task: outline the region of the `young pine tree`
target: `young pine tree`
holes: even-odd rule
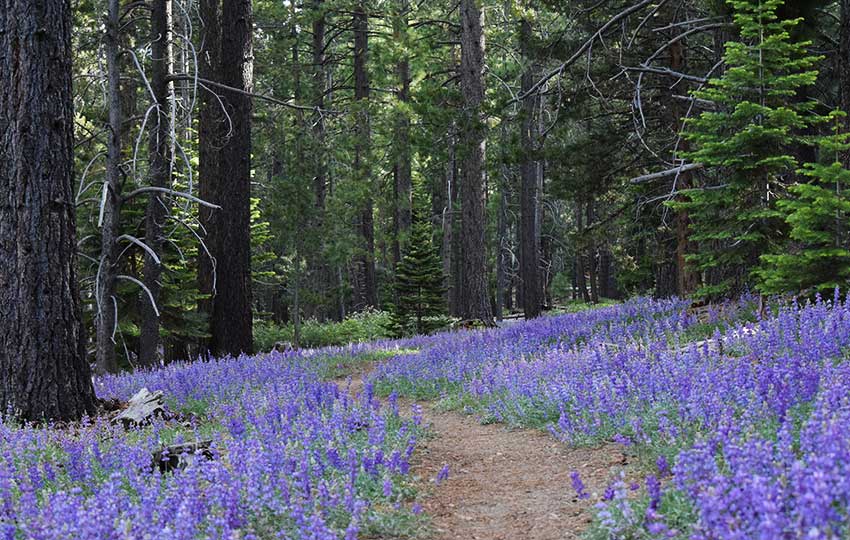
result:
[[[740,35],[738,41],[727,43],[724,58],[727,68],[721,77],[711,80],[705,89],[695,92],[695,97],[714,103],[716,108],[688,121],[685,135],[695,149],[686,157],[716,171],[715,181],[683,193],[685,200],[670,205],[688,210],[692,221],[693,240],[700,242],[699,253],[689,256],[689,262],[708,276],[707,284],[696,295],[708,297],[740,292],[749,283],[751,271],[757,270],[761,255],[782,243],[786,233],[785,222],[775,203],[784,195],[786,185],[793,181],[798,164],[794,151],[803,143],[802,132],[821,119],[813,112],[814,102],[799,99],[800,91],[814,84],[818,75],[814,65],[821,59],[806,52],[807,42],[794,42],[789,33],[801,20],[780,20],[776,14],[782,0],[729,0]]]
[[[841,155],[850,150],[847,133],[841,133],[842,113],[835,113],[830,117],[836,121],[834,135],[818,138],[821,162],[805,164],[803,174],[812,179],[807,183],[799,183],[789,188],[789,198],[778,203],[778,207],[790,228],[790,249],[785,249],[780,253],[763,256],[764,265],[759,274],[761,281],[759,288],[764,293],[777,293],[787,291],[805,291],[827,293],[838,287],[845,288],[850,277],[850,173],[841,162]]]
[[[445,325],[447,312],[444,296],[444,280],[441,257],[432,242],[432,227],[425,211],[429,206],[420,190],[415,190],[411,227],[404,253],[396,268],[395,285],[396,301],[392,309],[391,318],[392,330],[399,335],[412,334],[426,334],[434,331]]]

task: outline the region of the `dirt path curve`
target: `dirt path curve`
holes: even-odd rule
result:
[[[579,538],[592,522],[590,509],[618,470],[626,464],[625,455],[613,444],[597,448],[569,448],[542,431],[508,428],[500,424],[483,425],[473,416],[438,410],[432,402],[421,403],[424,424],[430,425],[434,436],[421,441],[414,455],[411,472],[422,479],[426,496],[421,502],[425,512],[431,517],[435,532],[434,540],[559,540]],[[591,498],[580,501],[572,487],[570,474],[578,470]],[[437,485],[433,481],[446,463],[449,467],[449,479]],[[356,393],[362,389],[361,375],[353,378],[350,391]]]
[[[499,424],[482,425],[473,417],[451,412],[439,412],[426,403],[423,409],[425,421],[431,423],[436,436],[425,441],[414,456],[414,473],[432,481],[446,462],[450,469],[449,479],[434,488],[430,496],[423,501],[423,508],[432,517],[438,540],[559,540],[577,538],[590,525],[591,515],[588,509],[599,496],[580,501],[571,485],[570,472],[578,471],[589,493],[601,494],[611,479],[614,470],[623,467],[623,454],[612,445],[594,449],[571,449],[545,433],[533,430],[510,430]]]

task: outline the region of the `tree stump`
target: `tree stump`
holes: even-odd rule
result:
[[[139,426],[150,422],[154,417],[164,415],[166,412],[163,400],[163,395],[162,391],[150,392],[147,388],[143,388],[130,399],[127,407],[113,418],[113,423],[121,423],[126,427]]]

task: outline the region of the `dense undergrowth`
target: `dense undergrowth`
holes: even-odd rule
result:
[[[300,346],[307,348],[315,348],[341,346],[352,343],[358,343],[375,341],[392,337],[390,314],[384,311],[365,311],[353,315],[340,322],[319,322],[314,319],[307,319],[302,322],[300,328]],[[254,328],[254,339],[255,349],[261,351],[271,351],[278,342],[295,343],[295,330],[292,323],[281,325],[268,321],[255,321]]]

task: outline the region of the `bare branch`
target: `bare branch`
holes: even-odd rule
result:
[[[649,5],[656,0],[642,0],[619,13],[613,17],[595,32],[573,55],[557,68],[549,72],[544,76],[528,90],[516,98],[520,100],[526,99],[530,95],[537,92],[537,90],[553,78],[560,75],[571,65],[576,61],[592,46],[593,42],[619,21]]]
[[[632,178],[629,183],[637,184],[646,182],[657,179],[681,174],[683,172],[705,168],[704,165],[700,163],[693,163],[691,164],[682,164],[681,166],[663,171]]]
[[[119,274],[115,277],[119,279],[124,279],[132,282],[136,284],[144,290],[147,294],[155,313],[159,318],[160,314],[153,296],[150,290],[140,281],[134,277],[122,274]]]
[[[203,200],[188,193],[178,191],[162,187],[146,186],[148,187],[143,187],[130,192],[123,197],[123,200],[126,201],[138,195],[150,192],[157,192],[169,194],[171,195],[185,198],[207,207],[215,209],[220,209],[220,206]]]
[[[146,251],[156,263],[158,265],[162,264],[160,260],[153,249],[139,239],[131,235],[124,234],[115,239],[117,240],[115,241],[126,240],[140,247]]]

